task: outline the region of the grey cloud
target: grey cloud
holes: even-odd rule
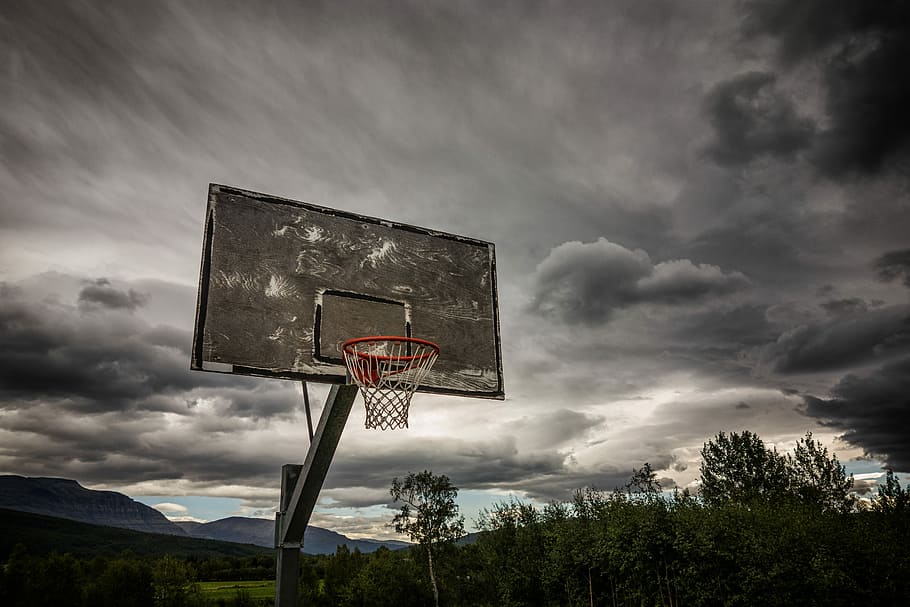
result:
[[[477,3],[420,2],[346,3],[285,3],[263,12],[254,2],[188,6],[181,2],[121,3],[92,10],[70,1],[56,11],[29,3],[8,10],[11,51],[21,54],[23,66],[11,86],[18,94],[7,109],[10,129],[41,125],[21,134],[37,157],[9,179],[30,202],[1,210],[18,216],[14,224],[47,233],[51,224],[73,241],[76,234],[102,234],[117,242],[129,233],[131,249],[140,249],[145,266],[189,276],[187,257],[197,258],[205,175],[254,189],[491,239],[529,226],[522,237],[508,237],[522,259],[535,246],[548,248],[565,240],[623,233],[649,245],[668,227],[654,190],[663,188],[664,177],[655,178],[655,166],[683,172],[684,146],[664,145],[668,131],[695,132],[695,121],[670,118],[657,108],[671,90],[688,114],[697,95],[688,88],[691,70],[681,50],[703,45],[688,26],[710,17],[708,4],[683,9],[667,2],[641,7],[585,2],[570,12],[546,3],[497,3],[496,9]],[[67,188],[66,176],[89,174],[91,188]],[[616,181],[603,170],[622,171],[622,204],[612,202]],[[648,68],[629,69],[629,58],[610,49],[625,49]],[[620,120],[625,126],[605,139],[600,131]],[[635,165],[613,168],[617,153]],[[128,178],[136,166],[148,184]],[[47,133],[52,146],[34,136],[31,130]],[[166,231],[170,236],[166,249],[156,239]],[[58,204],[64,193],[73,213]],[[547,236],[534,233],[541,224],[549,228]]]
[[[95,307],[101,307],[113,309],[125,309],[131,311],[146,304],[149,296],[131,289],[125,291],[115,288],[107,278],[100,278],[87,285],[78,294],[78,302],[81,309],[91,309]]]
[[[635,471],[648,461],[656,472],[671,468],[675,459],[671,455],[657,453],[641,461],[634,461],[627,467],[604,464],[590,469],[572,470],[558,476],[545,476],[528,479],[515,486],[527,492],[530,497],[542,501],[568,501],[577,490],[588,488],[604,491],[622,490]],[[663,488],[668,489],[675,487],[677,483],[672,479],[664,477],[660,479]]]
[[[76,416],[65,413],[52,401],[33,405],[4,420],[5,437],[0,452],[0,468],[28,475],[59,476],[78,479],[84,482],[126,485],[149,481],[189,480],[199,488],[224,486],[273,486],[277,481],[283,456],[255,434],[264,427],[256,424],[235,422],[230,428],[210,429],[204,423],[218,412],[193,416],[176,426],[162,415],[147,412],[140,416],[125,415],[118,412]]]
[[[326,482],[327,493],[334,496],[335,488],[359,486],[374,490],[387,489],[393,477],[424,469],[446,473],[460,489],[493,489],[524,492],[530,497],[544,501],[570,499],[574,490],[587,486],[594,486],[608,490],[621,486],[628,480],[632,472],[605,465],[592,469],[576,467],[566,456],[551,449],[523,451],[519,450],[513,438],[496,441],[465,441],[420,439],[416,445],[413,440],[401,449],[382,451],[381,456],[347,452],[339,453],[330,470]]]
[[[910,305],[896,305],[818,323],[801,325],[781,335],[774,344],[765,347],[762,353],[762,363],[771,365],[779,373],[795,373],[842,369],[851,366],[883,361],[906,352],[910,349]]]
[[[689,317],[680,319],[674,323],[672,331],[676,341],[690,344],[695,349],[709,349],[721,351],[726,359],[735,357],[735,353],[745,348],[759,346],[776,336],[763,305],[747,304],[724,309],[699,312]]]
[[[902,276],[904,285],[910,288],[910,249],[905,249],[887,252],[874,260],[873,265],[877,271],[880,279],[886,282],[891,282],[898,279]]]
[[[521,452],[513,437],[485,441],[426,439],[409,442],[406,447],[392,451],[383,451],[380,458],[370,453],[348,453],[334,462],[328,477],[328,487],[359,485],[370,487],[388,487],[392,477],[424,469],[443,471],[459,486],[477,488],[491,488],[539,476],[557,475],[563,472],[565,456],[551,450]]]
[[[827,107],[833,126],[821,134],[816,156],[819,166],[827,175],[836,178],[853,173],[870,174],[879,172],[887,162],[898,157],[905,161],[910,150],[910,121],[906,109],[910,104],[910,81],[902,76],[906,66],[906,57],[910,55],[910,28],[906,24],[902,31],[884,32],[872,39],[850,40],[828,67],[826,77],[828,86]]]
[[[883,457],[887,465],[898,470],[910,469],[910,367],[910,357],[883,365],[880,369],[864,377],[849,375],[843,378],[833,389],[833,398],[827,399],[805,396],[807,414],[822,421],[825,425],[845,431],[843,438],[849,442],[864,449],[867,454]]]
[[[592,415],[563,408],[559,408],[551,412],[533,417],[525,417],[509,424],[510,430],[513,430],[525,441],[536,447],[554,447],[573,439],[581,438],[606,420],[603,416]]]
[[[9,398],[37,399],[46,396],[65,397],[82,412],[129,408],[142,399],[157,394],[192,388],[197,384],[188,374],[185,356],[174,349],[144,342],[142,334],[150,328],[141,321],[110,310],[104,317],[98,314],[81,315],[75,309],[57,305],[39,304],[3,297],[0,301],[0,393],[8,403]]]
[[[680,247],[680,254],[712,264],[736,268],[758,284],[767,287],[797,289],[805,287],[807,274],[818,275],[830,271],[823,261],[837,253],[829,234],[823,231],[820,223],[799,212],[797,207],[788,202],[781,203],[791,197],[801,198],[805,196],[804,192],[786,190],[762,195],[753,200],[741,199],[738,203],[747,209],[743,214],[733,211],[723,212],[692,240]]]
[[[672,304],[699,301],[712,296],[722,296],[745,288],[750,283],[742,273],[736,271],[724,272],[717,266],[706,264],[695,264],[687,259],[657,263],[650,274],[639,281],[637,285],[639,296],[642,301],[666,303]]]
[[[743,23],[743,31],[749,36],[760,34],[772,36],[779,41],[779,54],[786,66],[801,61],[814,60],[823,65],[829,127],[820,132],[813,154],[817,166],[829,177],[841,179],[851,175],[878,173],[889,161],[899,158],[906,160],[910,147],[910,120],[905,109],[910,105],[910,82],[903,75],[910,50],[910,5],[904,2],[863,2],[859,0],[834,3],[818,0],[801,3],[798,11],[787,0],[761,0],[747,3],[747,15]]]
[[[705,102],[705,110],[714,129],[716,139],[706,147],[707,154],[719,164],[727,166],[741,165],[764,155],[788,157],[809,145],[814,131],[812,120],[798,116],[794,104],[774,87],[775,78],[772,74],[760,72],[750,72],[717,85],[708,93]]]
[[[194,400],[193,391],[221,389],[228,413],[241,416],[266,417],[291,414],[297,406],[294,399],[279,393],[260,394],[257,389],[262,383],[250,378],[189,371],[188,352],[192,338],[190,332],[163,325],[150,325],[123,306],[130,299],[129,291],[115,290],[102,280],[82,290],[79,301],[105,301],[106,306],[79,309],[60,302],[30,300],[21,290],[7,286],[0,289],[0,408],[18,408],[32,402],[49,399],[54,401],[60,409],[85,414],[110,412],[165,411],[187,414],[186,402]],[[95,294],[86,296],[86,289]]]
[[[819,304],[826,312],[833,316],[851,315],[866,312],[869,308],[868,302],[860,298],[845,298],[843,299],[829,300]]]
[[[614,466],[605,465],[593,470],[583,470],[576,473],[526,479],[519,483],[513,483],[511,487],[525,491],[529,497],[542,501],[569,501],[577,490],[589,488],[605,491],[610,491],[621,488],[628,482],[633,472],[631,468],[627,470]]]
[[[745,14],[743,22],[743,31],[747,36],[766,35],[773,36],[779,40],[779,56],[786,63],[794,62],[821,51],[852,31],[865,29],[881,23],[888,13],[894,10],[896,3],[888,2],[869,3],[858,0],[831,2],[824,0],[805,0],[796,7],[785,0],[750,0],[745,3]]]
[[[362,508],[380,504],[392,504],[388,486],[372,488],[360,487],[340,487],[326,490],[321,493],[320,506],[327,509],[344,508]]]
[[[538,311],[556,314],[567,322],[593,323],[608,320],[614,308],[622,307],[630,303],[638,281],[651,273],[653,267],[648,254],[639,249],[632,251],[601,238],[594,243],[568,242],[555,247],[537,267],[535,275],[535,306]]]
[[[601,238],[592,243],[566,242],[552,249],[549,254],[536,268],[533,307],[538,312],[555,315],[567,323],[578,324],[595,324],[609,320],[614,310],[642,303],[680,304],[701,301],[709,296],[722,296],[741,289],[748,285],[748,279],[739,272],[725,272],[715,266],[693,263],[688,259],[670,261],[653,264],[647,253],[640,249],[630,250]]]
[[[876,495],[877,482],[875,480],[855,479],[851,490],[858,495],[862,496],[865,495]]]

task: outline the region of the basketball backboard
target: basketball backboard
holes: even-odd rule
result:
[[[348,339],[373,335],[398,335],[425,339],[440,345],[439,359],[420,387],[420,391],[499,399],[504,398],[494,251],[493,243],[219,185],[211,184],[209,191],[192,360],[192,369],[343,384],[346,372],[340,346]]]

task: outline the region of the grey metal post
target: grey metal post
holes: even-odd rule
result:
[[[299,552],[303,544],[304,533],[335,452],[358,390],[357,385],[333,385],[328,396],[304,463],[297,475],[296,482],[291,482],[291,475],[284,473],[288,466],[283,467],[282,502],[283,510],[276,517],[276,546],[278,550],[278,563],[276,569],[276,607],[297,607],[297,593]],[[297,551],[292,557],[290,551]],[[292,559],[295,565],[289,565]]]
[[[282,468],[280,511],[276,513],[276,522],[275,545],[277,549],[276,578],[276,596],[275,603],[276,607],[298,607],[298,574],[300,554],[300,547],[282,547],[280,539],[280,531],[282,527],[282,521],[286,514],[294,488],[302,472],[303,466],[298,464],[284,464]]]

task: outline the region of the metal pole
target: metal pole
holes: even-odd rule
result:
[[[276,607],[297,607],[299,553],[303,545],[304,533],[314,507],[358,390],[357,385],[335,385],[331,389],[321,414],[320,419],[303,465],[285,465],[282,469],[282,481],[281,510],[276,517],[275,545],[278,551],[278,561],[276,569]]]
[[[282,547],[280,540],[280,532],[283,527],[282,523],[287,511],[294,488],[301,474],[303,466],[298,464],[284,464],[282,468],[280,510],[276,515],[276,522],[275,545],[277,549],[276,578],[276,594],[275,603],[276,607],[298,607],[298,587],[300,547]]]
[[[311,445],[312,443],[314,434],[313,430],[310,406],[308,394],[308,389],[306,381],[302,381],[302,387],[305,410],[308,430],[308,434]]]
[[[302,542],[305,529],[317,499],[347,419],[359,389],[356,385],[334,385],[331,389],[305,460],[301,480],[297,482],[283,522],[284,528],[280,538],[283,545],[291,543]]]

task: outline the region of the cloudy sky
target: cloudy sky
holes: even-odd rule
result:
[[[621,486],[634,468],[649,461],[668,487],[690,485],[697,476],[700,446],[718,432],[752,430],[783,451],[810,430],[868,483],[885,466],[910,473],[910,82],[905,73],[910,41],[906,3],[763,0],[742,2],[139,2],[98,3],[48,0],[0,6],[0,473],[73,478],[92,488],[119,490],[176,515],[210,520],[234,513],[270,516],[276,505],[281,464],[302,461],[308,444],[299,384],[188,371],[207,187],[214,182],[493,241],[497,248],[506,397],[505,402],[418,395],[406,432],[366,431],[358,404],[345,430],[313,522],[349,534],[384,535],[391,478],[427,468],[451,476],[467,515],[509,494],[535,500],[567,499],[574,488]],[[310,385],[317,405],[327,388]]]

